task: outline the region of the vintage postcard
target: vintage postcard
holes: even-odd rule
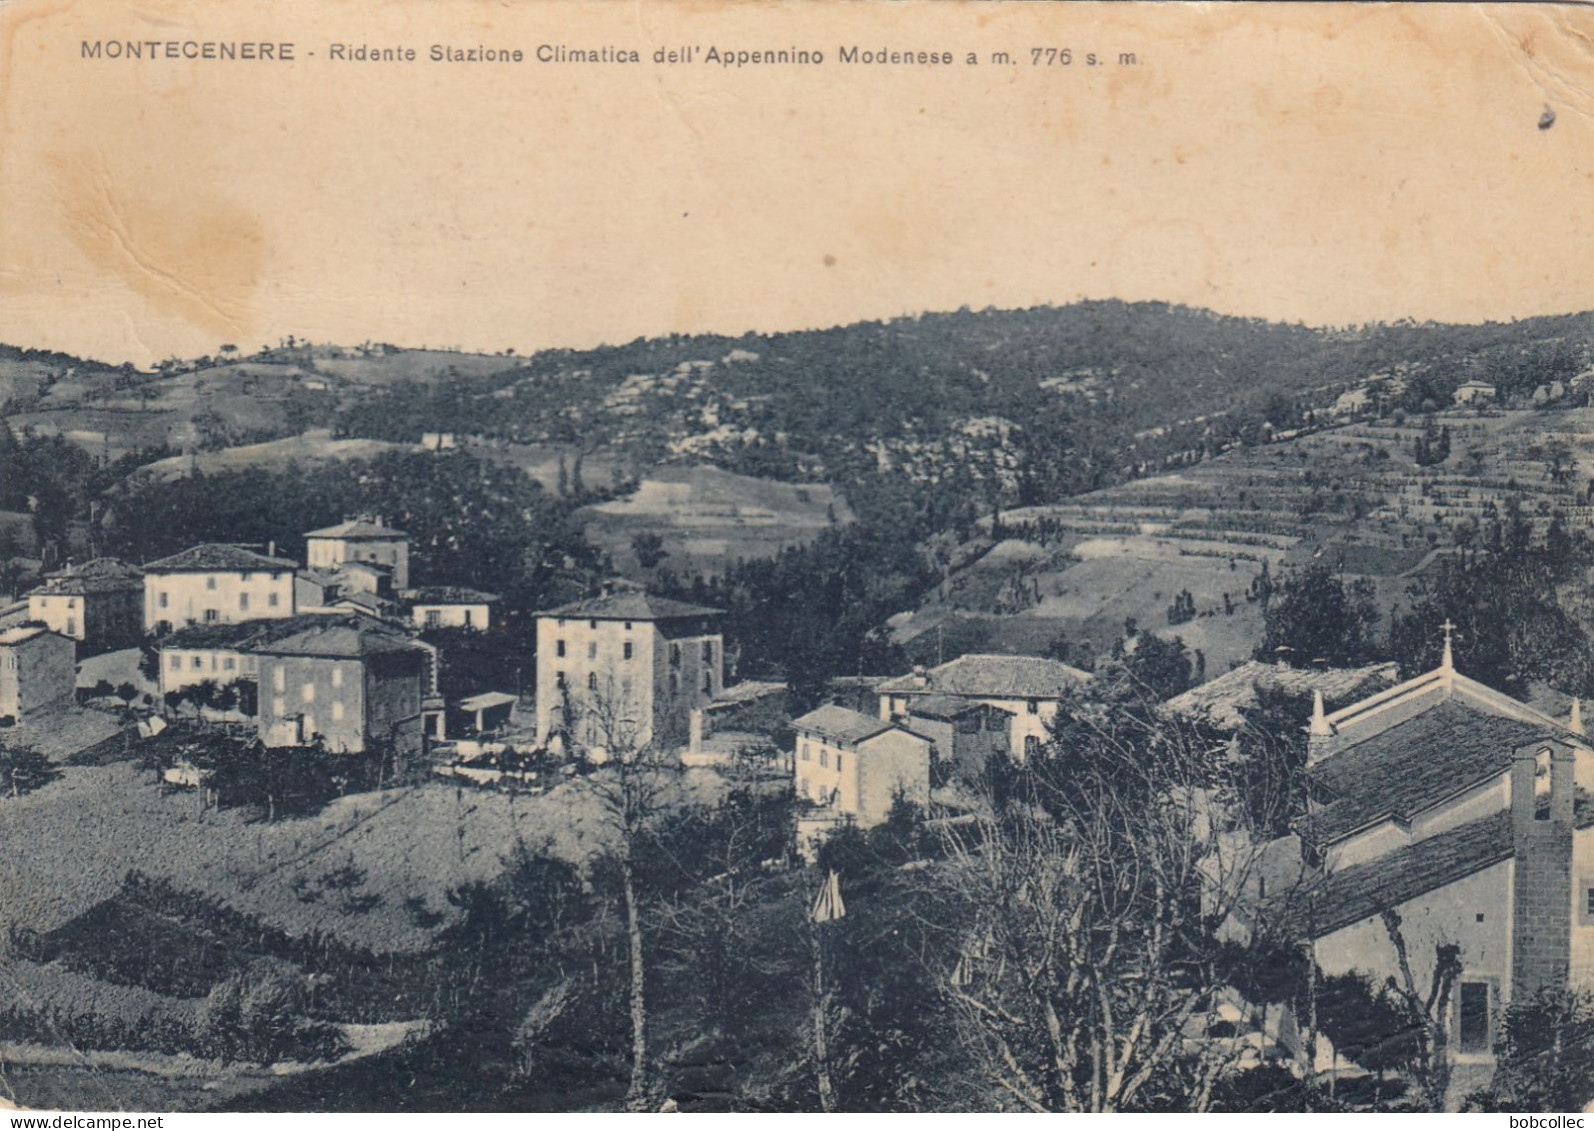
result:
[[[1562,5],[765,2],[14,0],[0,4],[0,1107],[70,1113],[739,1112],[1578,1112],[1594,1097],[1594,92],[1594,10]]]

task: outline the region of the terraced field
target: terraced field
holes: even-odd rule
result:
[[[1371,579],[1386,610],[1403,599],[1411,578],[1458,544],[1467,544],[1515,498],[1540,534],[1556,514],[1572,529],[1588,529],[1594,519],[1588,496],[1594,468],[1594,408],[1559,410],[1436,414],[1431,424],[1450,433],[1451,456],[1438,466],[1418,467],[1413,452],[1427,421],[1360,423],[1228,453],[1181,470],[1078,497],[1065,504],[1002,513],[1002,540],[950,574],[926,606],[893,621],[895,635],[919,660],[971,646],[998,651],[1037,652],[1061,633],[1105,652],[1131,617],[1144,629],[1181,637],[1204,655],[1210,675],[1249,655],[1261,635],[1260,606],[1247,595],[1265,561],[1272,574],[1310,560],[1324,560],[1345,576]],[[1167,615],[1176,595],[1190,592],[1196,617],[1170,626]]]

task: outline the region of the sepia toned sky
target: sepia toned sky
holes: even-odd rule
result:
[[[1130,5],[754,0],[733,3],[594,0],[513,5],[472,0],[280,0],[270,5],[220,5],[211,0],[12,0],[0,6],[0,341],[139,363],[284,337],[530,351],[672,332],[798,329],[926,310],[1068,302],[1081,297],[1167,300],[1242,314],[1330,325],[1407,317],[1469,321],[1594,308],[1594,11],[1548,6]],[[291,40],[294,63],[81,59],[82,40]],[[653,65],[656,47],[823,50],[823,66]],[[954,66],[839,64],[841,46],[953,52]],[[640,65],[533,63],[540,46],[637,48]],[[431,44],[521,48],[521,65],[431,63]],[[416,63],[331,62],[333,43],[414,47]],[[1034,47],[1071,48],[1071,65],[1031,66]]]

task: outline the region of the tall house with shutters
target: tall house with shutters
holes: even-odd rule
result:
[[[175,555],[145,564],[143,583],[144,603],[143,624],[146,632],[161,633],[201,624],[232,624],[255,620],[291,617],[295,612],[294,572],[298,563],[231,544],[201,544]]]
[[[536,715],[538,739],[545,744],[557,736],[590,752],[603,753],[617,747],[640,748],[655,740],[670,747],[686,744],[692,713],[709,703],[724,686],[724,645],[720,610],[652,596],[642,591],[625,589],[543,612],[537,616]]]
[[[409,537],[405,532],[387,527],[381,516],[358,516],[331,527],[311,531],[305,535],[307,564],[310,570],[335,571],[348,564],[358,562],[381,567],[391,572],[391,586],[395,591],[409,588]]]

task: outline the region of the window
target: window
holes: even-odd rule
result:
[[[250,582],[253,576],[251,572],[242,572],[240,575],[241,582],[246,583]]]
[[[1033,715],[1038,714],[1039,704],[1038,700],[1030,699],[1026,705],[1026,709],[1027,713]]]
[[[286,671],[284,667],[279,666],[273,669],[273,686],[275,691],[284,693],[286,684]]]
[[[829,768],[829,754],[828,750],[822,747],[820,754],[820,766],[824,768]]]
[[[272,709],[274,717],[281,718],[286,715],[286,702],[284,698],[280,697],[274,697],[272,701]]]
[[[566,642],[562,639],[556,640],[556,656],[563,659],[566,655]]]
[[[842,770],[843,762],[842,754],[838,752],[835,757],[835,768],[838,773]]]
[[[217,587],[217,579],[212,575],[207,575],[206,580],[206,590],[215,590]]]
[[[633,658],[634,650],[633,642],[627,641],[623,643],[623,660],[630,660]]]
[[[590,641],[587,648],[588,659],[593,660],[597,658],[597,643],[594,641]]]
[[[704,641],[702,647],[702,657],[704,663],[712,663],[714,656],[714,645],[712,641]]]
[[[810,749],[809,745],[806,741],[799,744],[800,756],[801,760],[806,761],[810,760]],[[1593,891],[1590,895],[1594,895]]]
[[[441,614],[440,610],[434,609],[427,609],[424,615],[425,627],[432,629],[439,627],[441,620]]]
[[[250,596],[248,593],[241,593],[239,596],[239,606],[240,610],[245,611],[249,610]]]
[[[631,631],[633,627],[633,622],[629,621],[624,622],[624,627],[625,631]]]
[[[473,611],[467,608],[464,612],[464,626],[468,628],[473,626]]]
[[[1464,1053],[1485,1054],[1490,1053],[1492,1042],[1490,1008],[1491,986],[1488,982],[1476,981],[1462,981],[1460,988],[1458,1018],[1460,1052]]]
[[[182,659],[180,655],[175,654],[171,656],[170,668],[173,670],[181,670],[182,663]]]
[[[235,658],[230,656],[224,658],[223,663],[223,669],[227,671],[233,671],[235,668]]]
[[[306,703],[314,703],[316,695],[316,690],[313,682],[307,681],[302,685],[301,694],[302,701]]]
[[[669,690],[671,694],[677,694],[680,689],[680,681],[678,673],[672,672],[669,678]]]
[[[158,592],[158,606],[163,609],[169,607],[169,593],[165,591]]]
[[[594,692],[598,691],[598,676],[596,672],[589,672],[587,682],[589,691]]]
[[[275,608],[279,606],[279,595],[276,593],[272,593],[268,595],[268,607]]]
[[[1024,750],[1026,758],[1035,756],[1039,751],[1040,742],[1037,736],[1033,735],[1026,735],[1024,739]]]
[[[343,721],[345,712],[344,704],[340,701],[335,701],[332,705],[331,709],[332,719],[335,723]]]
[[[594,631],[598,628],[598,623],[596,619],[591,619],[593,620],[589,620],[589,629]]]
[[[670,663],[672,667],[679,667],[681,663],[681,650],[679,644],[672,643],[670,647]]]
[[[201,656],[196,654],[191,657],[191,668],[194,670],[201,670],[203,666],[203,661]]]
[[[206,624],[219,622],[219,611],[213,608],[204,610],[204,620]]]
[[[564,690],[567,686],[566,674],[563,670],[556,673],[556,687],[560,690]]]
[[[1542,749],[1535,755],[1534,784],[1534,820],[1545,821],[1550,820],[1553,791],[1553,770],[1551,752],[1547,749]]]
[[[65,634],[69,636],[76,635],[77,630],[76,625],[76,619],[73,617],[67,617]]]
[[[712,670],[703,672],[703,690],[705,694],[712,695],[714,691]]]

